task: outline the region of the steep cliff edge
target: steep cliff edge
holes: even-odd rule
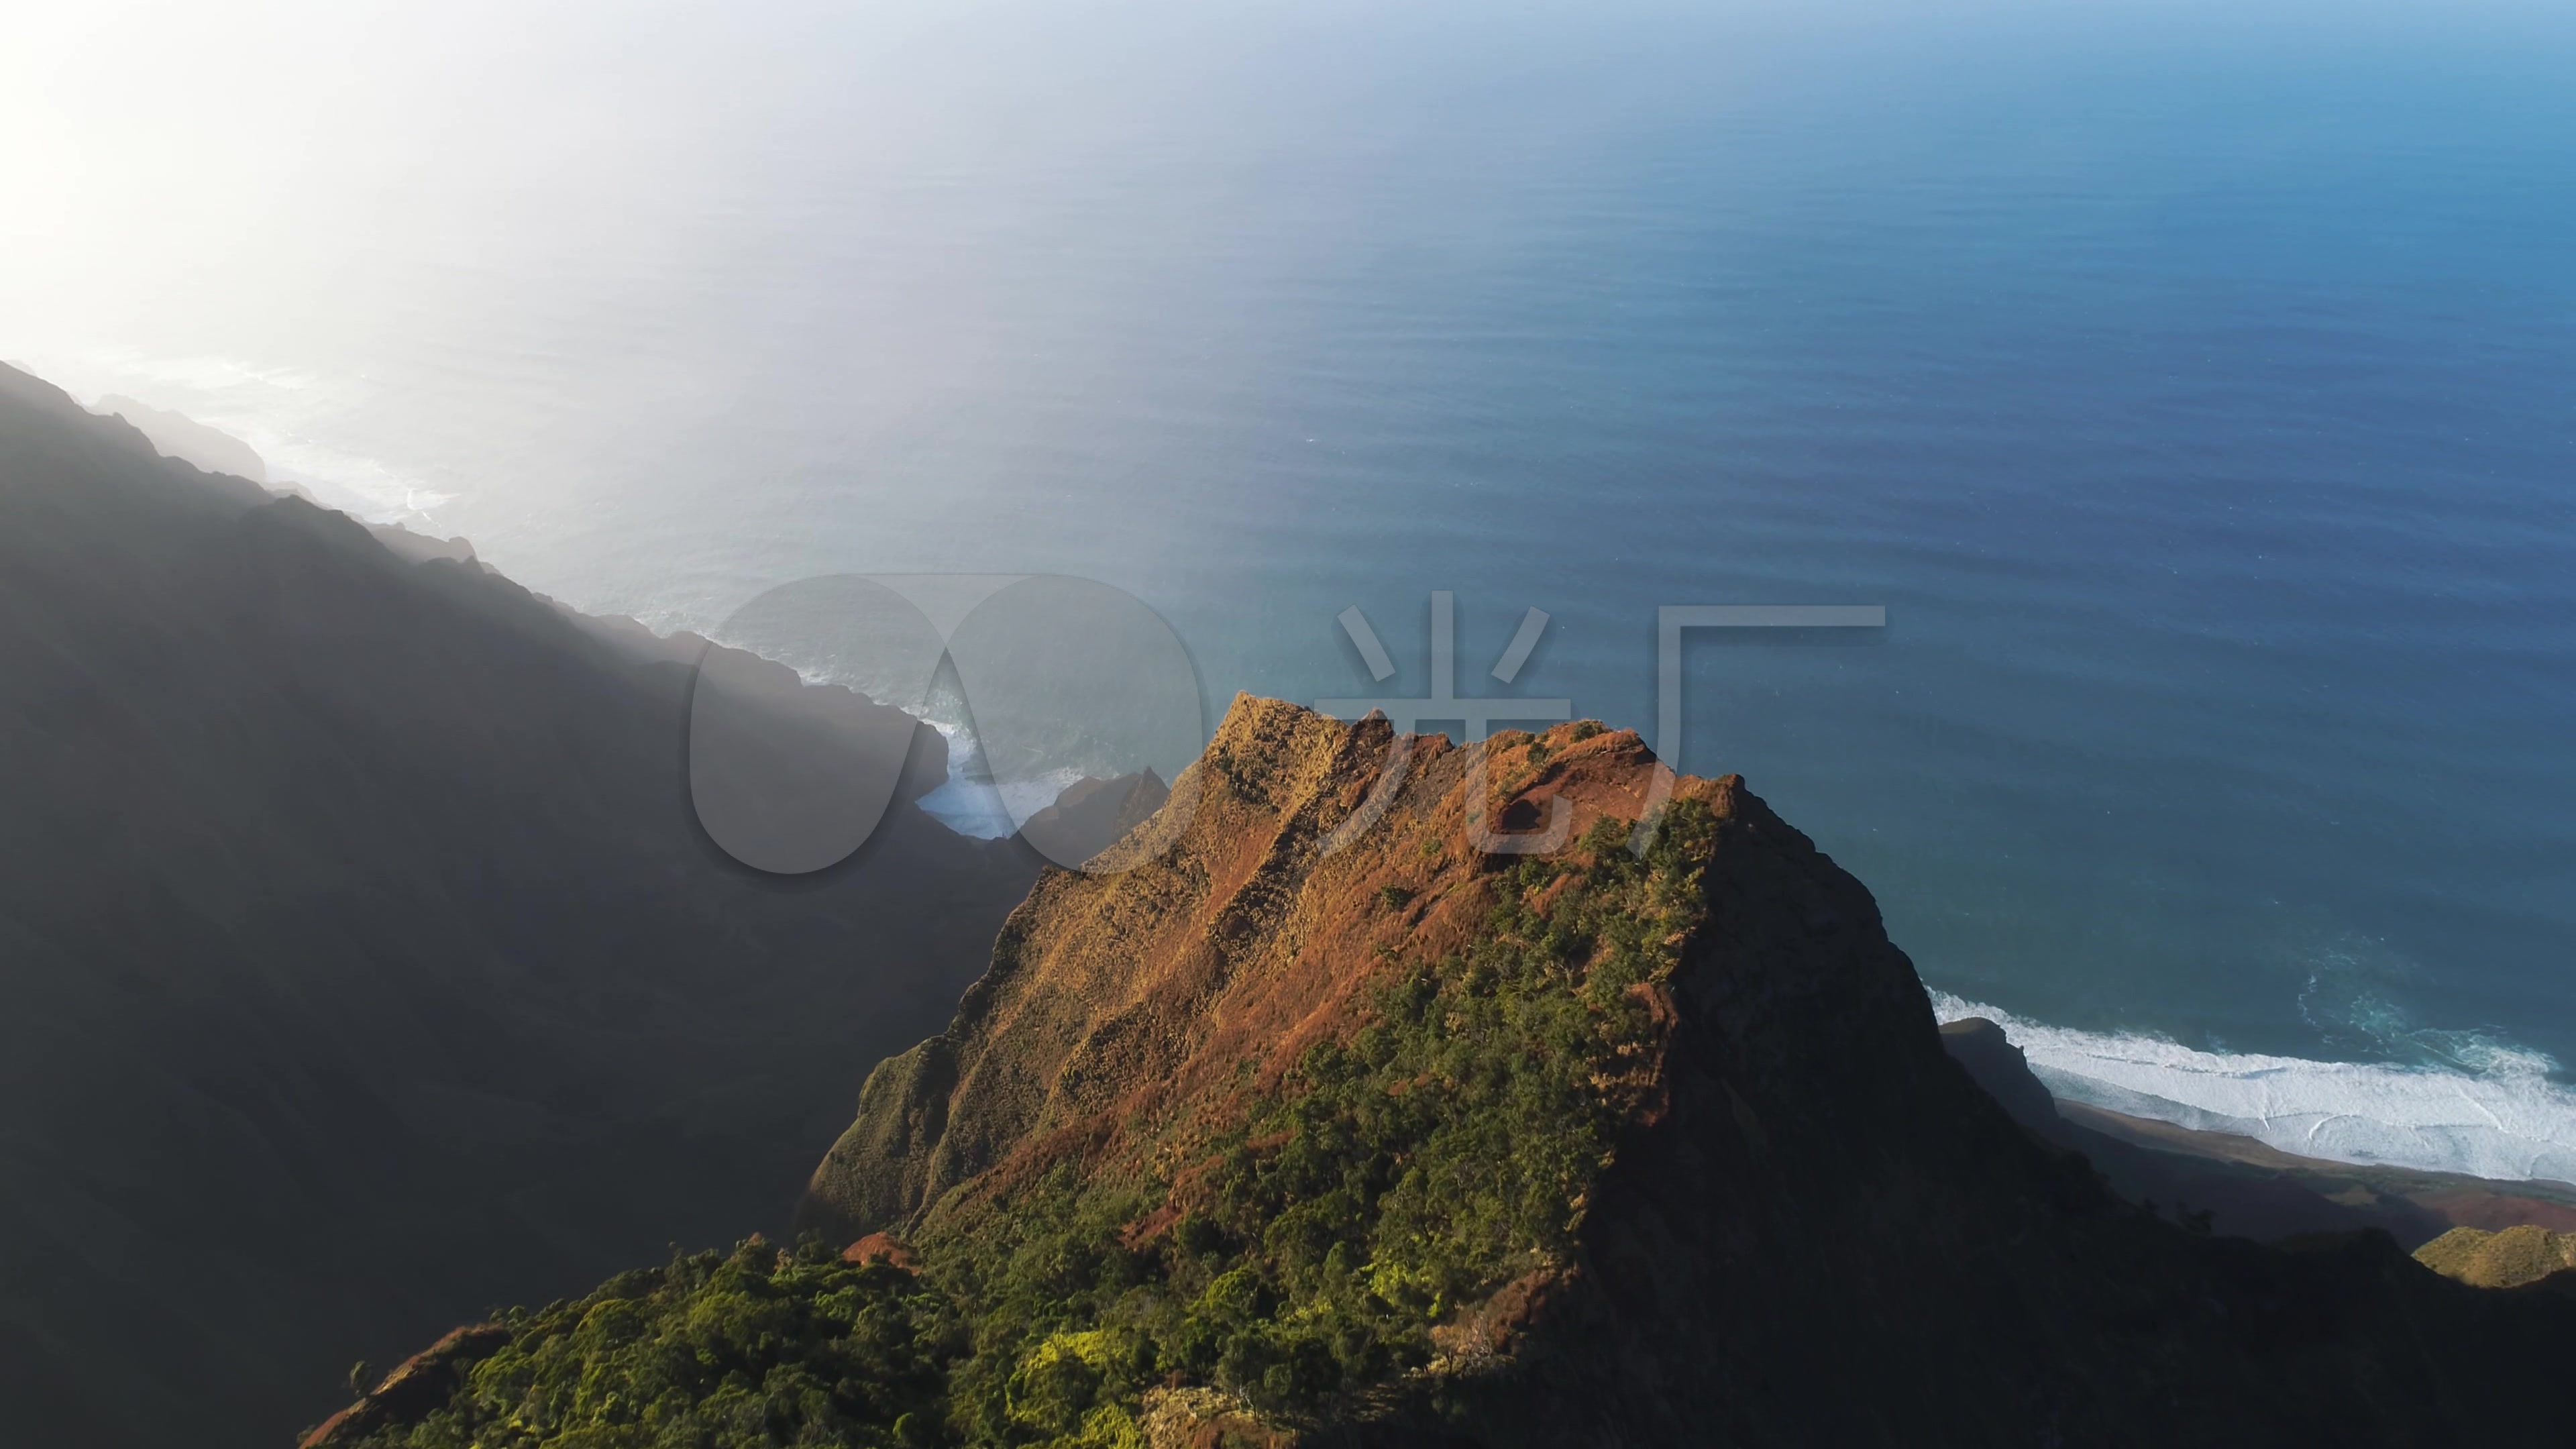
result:
[[[569,615],[462,556],[432,556],[338,514],[158,455],[141,433],[24,374],[0,367],[0,1444],[69,1449],[272,1446],[330,1410],[352,1359],[387,1361],[495,1302],[570,1292],[667,1247],[784,1225],[816,1156],[834,1139],[869,1060],[938,1029],[1036,871],[1017,843],[963,840],[905,802],[845,866],[791,883],[758,878],[702,839],[686,773],[696,649],[674,658]]]
[[[845,1234],[909,1220],[973,1181],[980,1202],[1062,1161],[1125,1174],[1177,1172],[1208,1131],[1274,1094],[1309,1047],[1346,1039],[1374,1013],[1369,992],[1428,959],[1468,951],[1487,933],[1495,903],[1489,861],[1464,839],[1469,754],[1436,737],[1410,742],[1404,782],[1375,824],[1328,853],[1323,843],[1359,809],[1387,759],[1393,736],[1381,723],[1350,729],[1281,701],[1239,699],[1194,770],[1197,811],[1180,834],[1140,869],[1085,875],[1050,871],[1004,926],[989,973],[970,990],[950,1031],[883,1065],[869,1080],[857,1121],[814,1174],[806,1221]],[[1642,810],[1652,762],[1635,737],[1588,726],[1514,739],[1492,752],[1495,817],[1565,799],[1578,832],[1602,820],[1632,821]],[[1730,785],[1688,779],[1675,798],[1701,804],[1732,799]]]
[[[1863,888],[1735,780],[1680,780],[1645,852],[1628,848],[1658,772],[1635,736],[1583,723],[1466,748],[1335,723],[1289,705],[1241,698],[1175,793],[1197,809],[1167,840],[1152,820],[1112,854],[1122,873],[1043,875],[947,1031],[876,1070],[854,1123],[814,1174],[804,1219],[829,1234],[800,1250],[692,1260],[509,1323],[515,1335],[442,1410],[350,1443],[513,1446],[620,1429],[638,1405],[715,1443],[1610,1445],[2559,1443],[2564,1427],[2542,1389],[2576,1343],[2576,1303],[2550,1292],[2482,1292],[2439,1278],[2372,1233],[2274,1247],[2196,1233],[2120,1201],[2080,1159],[2027,1134],[1944,1053],[1924,992]],[[1551,835],[1549,853],[1486,854],[1487,830]],[[665,1367],[680,1343],[714,1374],[677,1386]],[[752,1402],[770,1439],[734,1437]]]

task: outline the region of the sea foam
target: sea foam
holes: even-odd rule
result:
[[[2476,1070],[2202,1051],[2151,1035],[2087,1032],[2031,1021],[1994,1007],[1934,991],[1935,1014],[1943,1022],[1981,1015],[2001,1025],[2051,1091],[2063,1099],[2197,1129],[2239,1134],[2305,1157],[2462,1173],[2489,1179],[2576,1181],[2576,1092],[2552,1079],[2556,1063],[2537,1052],[2494,1045],[2478,1054]]]
[[[1086,777],[1083,769],[1057,768],[1020,779],[996,782],[985,764],[981,745],[968,724],[933,713],[923,717],[948,740],[951,752],[949,778],[918,801],[924,811],[958,833],[986,840],[1013,835],[1028,819],[1051,804],[1067,788]]]

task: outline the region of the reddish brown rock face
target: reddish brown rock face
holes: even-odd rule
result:
[[[474,1365],[509,1342],[510,1330],[495,1323],[458,1327],[400,1365],[357,1401],[330,1417],[299,1440],[299,1449],[323,1449],[355,1443],[366,1435],[388,1425],[415,1421],[448,1399]]]
[[[917,1265],[915,1255],[909,1245],[888,1233],[879,1232],[869,1234],[850,1244],[841,1254],[843,1261],[854,1264],[882,1263],[911,1272]]]
[[[1436,735],[1404,742],[1401,779],[1372,825],[1334,837],[1368,807],[1398,744],[1382,721],[1350,727],[1284,702],[1239,698],[1201,759],[1174,788],[1196,804],[1177,839],[1157,839],[1151,821],[1106,858],[1131,868],[1097,874],[1048,871],[1004,928],[990,973],[969,992],[951,1032],[883,1065],[868,1083],[859,1120],[813,1176],[809,1219],[867,1229],[907,1220],[960,1189],[989,1194],[1063,1159],[1186,1176],[1196,1128],[1236,1121],[1243,1096],[1267,1092],[1313,1043],[1348,1036],[1399,956],[1416,960],[1464,947],[1491,911],[1489,858],[1469,844],[1469,823],[1510,831],[1520,819],[1544,823],[1561,799],[1570,813],[1569,854],[1597,820],[1634,821],[1646,807],[1657,766],[1635,734],[1570,723],[1540,735],[1512,732],[1465,750]],[[1672,798],[1701,800],[1722,816],[1732,809],[1735,781],[1680,780]],[[1487,798],[1470,800],[1470,762],[1482,753]]]

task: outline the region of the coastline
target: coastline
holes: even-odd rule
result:
[[[2488,1042],[2481,1063],[2440,1065],[2310,1058],[2197,1049],[2146,1031],[2086,1031],[2032,1020],[1933,988],[1930,993],[1939,1022],[1986,1019],[2003,1028],[2053,1097],[2126,1118],[2164,1123],[2188,1131],[2249,1139],[2290,1157],[2503,1183],[2554,1182],[2576,1190],[2576,1093],[2554,1079],[2555,1060],[2508,1043]]]
[[[2006,1028],[1982,1016],[1944,1021],[1939,1032],[1952,1057],[2024,1127],[2061,1148],[2080,1153],[2123,1195],[2224,1234],[2270,1240],[2312,1233],[2378,1228],[2409,1251],[2459,1226],[2495,1231],[2520,1225],[2576,1232],[2576,1185],[2546,1180],[2512,1180],[2386,1164],[2356,1164],[2297,1154],[2246,1135],[2186,1126],[2097,1106],[2053,1093]]]
[[[2451,1225],[2494,1229],[2529,1224],[2561,1232],[2576,1231],[2576,1185],[2544,1180],[2508,1181],[2390,1166],[2344,1163],[2286,1153],[2248,1137],[2189,1128],[2060,1099],[2057,1109],[2068,1122],[2148,1150],[2279,1175],[2336,1201],[2403,1200]]]

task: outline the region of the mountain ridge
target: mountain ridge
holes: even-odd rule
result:
[[[870,1153],[827,1155],[808,1194],[807,1219],[870,1232],[927,1207],[964,1178],[995,1169],[994,1146],[1016,1138],[1037,1161],[1098,1112],[1146,1110],[1147,1102],[1113,1100],[1121,1085],[1142,1081],[1136,1096],[1176,1095],[1255,1060],[1260,1081],[1273,1084],[1300,1051],[1354,1013],[1368,977],[1320,970],[1306,940],[1352,930],[1377,936],[1392,917],[1428,951],[1464,945],[1476,928],[1460,916],[1469,898],[1446,899],[1474,852],[1457,840],[1436,857],[1389,863],[1390,844],[1431,814],[1466,811],[1464,754],[1438,735],[1405,744],[1413,785],[1387,819],[1331,858],[1302,860],[1363,795],[1396,740],[1382,725],[1342,731],[1298,707],[1241,695],[1193,771],[1224,783],[1195,797],[1209,815],[1151,857],[1151,899],[1136,901],[1137,872],[1046,873],[1004,927],[990,971],[966,994],[950,1032],[883,1066],[862,1101],[879,1100],[903,1084],[897,1119],[938,1119],[924,1157],[904,1163],[921,1187],[869,1193],[865,1210],[842,1202],[838,1169],[879,1165]],[[1613,798],[1633,813],[1644,808],[1648,757],[1635,736],[1594,727],[1549,768],[1550,782],[1516,798],[1566,799],[1587,828]],[[1008,1101],[987,1122],[922,1095],[943,1085],[970,1102],[984,1100],[972,1072],[989,1033],[1010,1039],[994,1050],[1012,1072],[1050,1081],[1044,1102]],[[1290,869],[1343,878],[1323,921],[1285,918]],[[1154,1009],[1168,1004],[1179,1018],[1200,1007],[1217,1017],[1206,1041],[1181,1043]],[[1119,1008],[1103,1020],[1069,1024],[1088,989],[1118,993]],[[1149,980],[1116,981],[1114,956],[1138,951]],[[1071,1044],[1065,1060],[1030,1060],[1011,1043]],[[1680,799],[1705,799],[1731,788],[1723,782],[1685,781]],[[1390,864],[1409,881],[1401,907],[1382,897]],[[1051,973],[1083,975],[1068,992],[1038,994]],[[1254,975],[1250,992],[1227,992],[1260,959],[1276,969]],[[1429,780],[1442,782],[1436,798],[1419,799]]]
[[[1173,792],[1194,802],[1185,827],[1142,826],[1112,853],[1124,871],[1041,874],[948,1029],[872,1072],[857,1118],[814,1173],[802,1221],[823,1233],[790,1251],[759,1244],[622,1277],[583,1299],[505,1318],[510,1336],[441,1409],[343,1442],[373,1449],[643,1442],[647,1424],[709,1444],[1298,1445],[2312,1444],[2558,1443],[2564,1427],[2545,1385],[2576,1343],[2576,1298],[2549,1285],[2485,1292],[2439,1277],[2372,1230],[2264,1244],[2202,1232],[2119,1198],[2085,1160],[2027,1132],[1945,1052],[1926,992],[1864,888],[1734,778],[1680,780],[1643,856],[1629,849],[1660,769],[1635,736],[1587,722],[1461,746],[1242,697]],[[1475,841],[1546,819],[1567,801],[1571,843],[1553,855],[1486,854]]]
[[[140,432],[21,372],[0,369],[0,808],[0,1282],[0,1438],[64,1446],[273,1445],[334,1401],[350,1357],[390,1358],[491,1304],[576,1289],[674,1242],[715,1242],[786,1223],[800,1185],[856,1098],[855,1041],[890,1051],[943,1021],[1037,866],[1024,846],[959,838],[909,803],[946,773],[937,731],[913,727],[913,768],[876,839],[839,867],[792,881],[755,875],[704,840],[687,794],[690,646],[638,640],[574,616],[447,546],[414,548],[305,500],[160,456]],[[767,744],[792,752],[798,728],[782,722]]]

